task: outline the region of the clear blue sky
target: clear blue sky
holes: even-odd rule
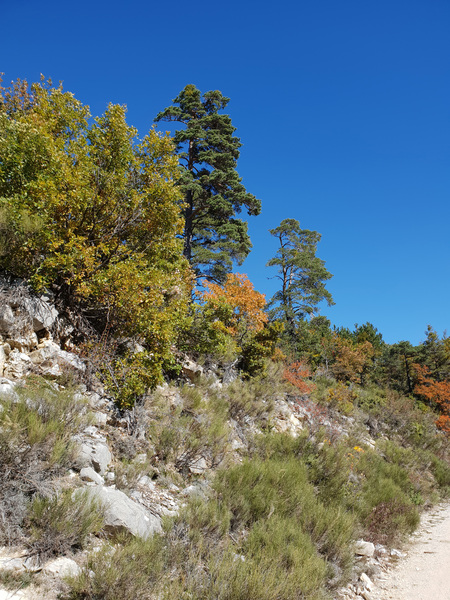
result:
[[[248,1],[213,2],[85,0],[75,2],[16,0],[0,0],[0,71],[5,71],[5,82],[20,77],[35,81],[41,72],[74,93],[96,115],[102,113],[109,102],[128,104],[129,121],[144,136],[157,113],[167,106],[188,82],[205,91],[217,88],[232,99],[227,109],[243,143],[238,169],[248,190],[262,200],[262,215],[249,220],[253,251],[239,271],[247,273],[257,289],[271,297],[277,285],[264,265],[277,249],[267,230],[286,218],[297,218],[303,227],[322,233],[318,253],[334,276],[328,285],[337,305],[321,310],[335,325],[352,327],[370,320],[390,343],[406,339],[417,345],[423,338],[428,322],[441,334],[449,327],[450,269],[449,257],[450,189],[450,5],[449,0],[284,0],[269,3]]]

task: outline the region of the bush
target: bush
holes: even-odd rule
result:
[[[162,539],[158,534],[147,540],[127,539],[118,540],[116,545],[105,544],[101,550],[90,554],[81,575],[67,579],[71,590],[63,596],[64,600],[122,600],[129,599],[150,600],[154,598],[154,587],[163,576],[163,569],[166,565]]]
[[[101,531],[104,519],[104,509],[99,503],[89,497],[87,492],[75,492],[68,490],[51,498],[35,497],[30,505],[27,516],[27,525],[31,534],[31,538],[28,544],[29,548],[29,555],[38,557],[41,562],[53,556],[63,555],[74,549],[83,548],[89,536]]]
[[[28,378],[26,386],[16,386],[16,396],[3,396],[0,400],[0,544],[17,544],[23,536],[22,524],[26,514],[28,500],[35,494],[49,496],[52,492],[51,480],[72,464],[76,453],[76,448],[71,439],[74,434],[85,428],[90,421],[86,403],[74,391],[57,389],[44,380]]]

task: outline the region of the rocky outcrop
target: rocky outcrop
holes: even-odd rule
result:
[[[105,531],[112,534],[127,532],[135,536],[140,537],[145,539],[154,533],[162,531],[161,520],[146,510],[136,502],[130,498],[124,493],[111,487],[99,486],[95,486],[88,489],[89,497],[96,500],[105,507]]]
[[[78,443],[79,447],[79,451],[76,462],[76,467],[81,470],[84,468],[92,468],[98,474],[103,475],[106,471],[112,459],[112,455],[107,443],[106,437],[100,433],[96,427],[92,426],[86,429],[83,433],[74,437],[74,441]]]

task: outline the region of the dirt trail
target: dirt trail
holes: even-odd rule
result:
[[[450,505],[445,505],[434,509],[422,519],[422,523],[408,546],[406,558],[400,560],[398,564],[386,574],[384,580],[379,579],[376,583],[376,590],[372,597],[382,600],[450,600]]]

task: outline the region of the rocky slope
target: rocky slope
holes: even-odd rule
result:
[[[63,388],[68,375],[78,382],[78,399],[87,406],[93,421],[71,437],[77,448],[75,456],[64,475],[50,482],[52,493],[68,486],[100,502],[104,508],[104,525],[102,539],[91,537],[89,548],[99,547],[108,536],[124,532],[144,539],[161,530],[163,517],[175,515],[190,496],[204,496],[214,470],[224,464],[239,464],[252,436],[262,425],[261,414],[245,414],[245,406],[236,408],[220,440],[221,450],[214,454],[209,447],[182,440],[177,455],[164,464],[163,453],[148,436],[149,427],[156,427],[171,415],[189,410],[186,398],[182,398],[178,387],[162,386],[144,405],[125,415],[120,413],[95,377],[85,378],[86,365],[70,344],[71,326],[58,313],[49,296],[34,296],[22,285],[2,285],[0,305],[0,398],[19,399],[18,391],[33,377],[44,377],[56,389]],[[78,573],[86,558],[85,549],[42,561],[31,555],[26,543],[18,546],[0,548],[0,574],[7,583],[10,572],[12,582],[17,581],[17,589],[9,582],[8,589],[0,588],[0,598],[41,600],[54,598],[63,585],[60,578]],[[313,432],[323,428],[335,439],[347,435],[354,423],[352,417],[330,413],[321,409],[306,396],[298,398],[272,390],[270,401],[273,405],[270,418],[272,431],[288,433],[295,438],[306,429]],[[337,597],[370,599],[374,596],[371,578],[385,571],[393,558],[399,556],[399,551],[360,540],[356,546],[356,564],[352,584],[336,592]],[[224,390],[230,377],[224,378],[213,369],[206,372],[198,365],[187,359],[182,370],[188,392],[194,389],[201,375],[211,389]],[[376,443],[368,427],[360,433],[360,443],[374,449]],[[18,589],[25,583],[27,574],[33,575],[34,583],[25,589]],[[200,427],[209,415],[205,413],[197,418]],[[170,477],[171,469],[185,475]],[[163,404],[165,413],[157,412]],[[191,428],[186,435],[193,435]]]

